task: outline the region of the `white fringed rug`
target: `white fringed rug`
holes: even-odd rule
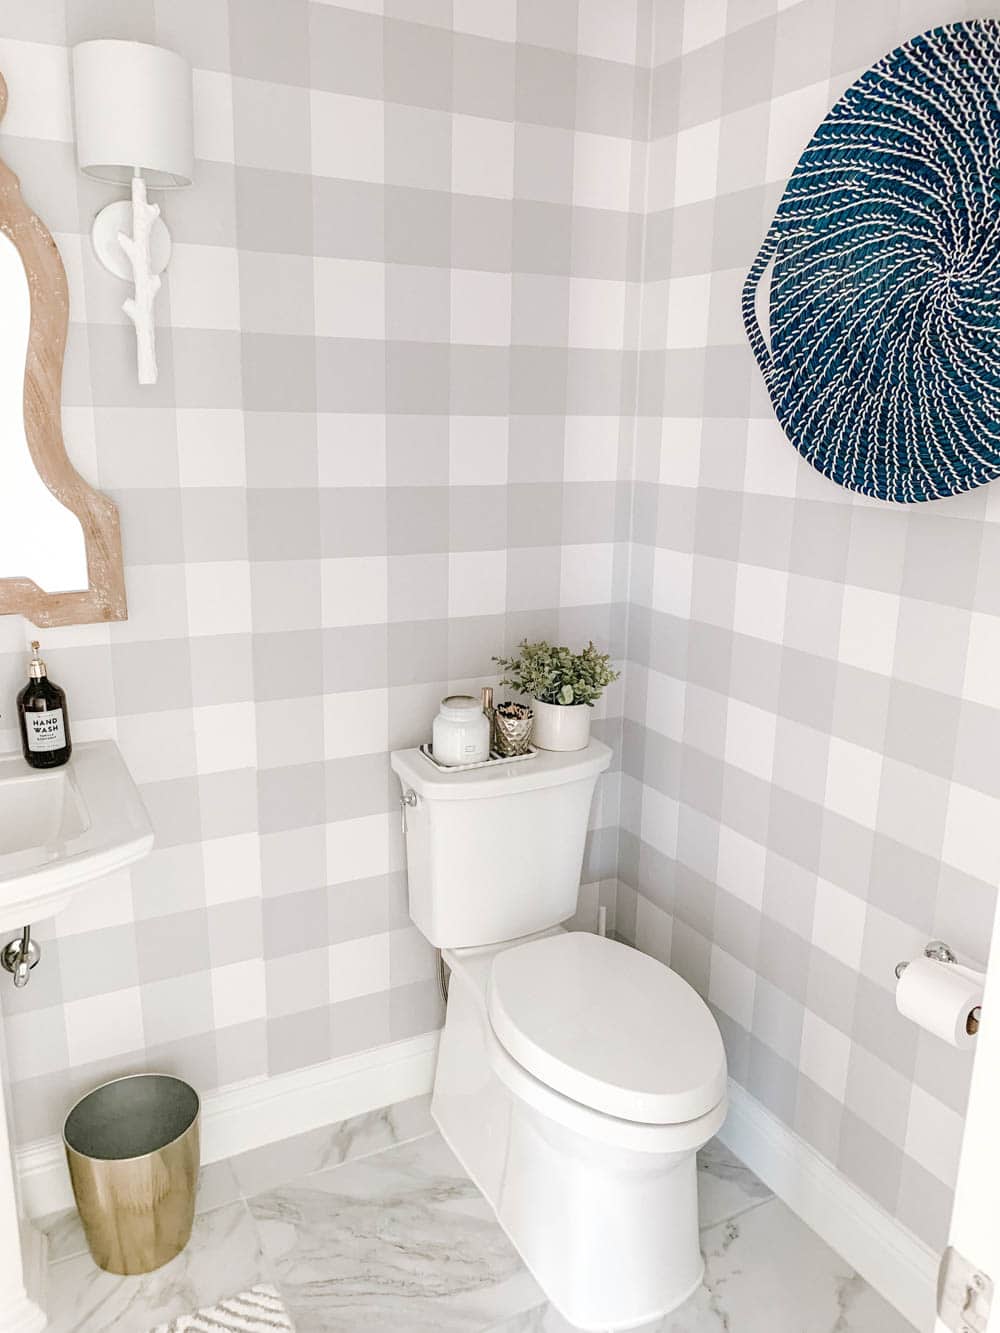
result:
[[[269,1285],[258,1285],[251,1289],[210,1307],[156,1326],[148,1333],[218,1333],[222,1330],[231,1330],[235,1333],[294,1333],[294,1327],[276,1289]]]

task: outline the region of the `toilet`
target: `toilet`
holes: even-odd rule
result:
[[[721,1127],[726,1111],[726,1061],[719,1028],[705,1003],[681,977],[653,958],[608,938],[563,928],[576,909],[589,813],[596,781],[612,759],[609,747],[594,739],[584,751],[539,753],[527,760],[451,772],[439,770],[417,749],[395,752],[390,760],[402,786],[411,918],[450,967],[449,994],[432,1095],[432,1116],[452,1151],[493,1208],[503,1229],[551,1303],[569,1323],[583,1330],[626,1330],[663,1316],[685,1301],[701,1283],[695,1154]]]

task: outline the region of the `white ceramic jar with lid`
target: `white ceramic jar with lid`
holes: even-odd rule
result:
[[[466,695],[452,695],[443,699],[433,724],[432,741],[433,758],[439,763],[450,766],[486,761],[489,757],[490,725],[479,699]]]

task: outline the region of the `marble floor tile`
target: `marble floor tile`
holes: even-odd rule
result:
[[[432,1126],[426,1099],[417,1099],[211,1166],[202,1175],[194,1234],[186,1252],[167,1267],[138,1279],[100,1273],[88,1256],[75,1212],[43,1220],[50,1239],[49,1300],[52,1333],[139,1333],[263,1281],[276,1282],[300,1333],[572,1333],[524,1269],[486,1204]],[[699,1192],[706,1273],[704,1285],[688,1303],[640,1333],[913,1333],[908,1324],[715,1140],[699,1154]],[[236,1196],[260,1181],[265,1187],[246,1202]]]
[[[231,1158],[202,1166],[199,1177],[196,1207],[198,1212],[206,1212],[241,1199],[241,1191]]]
[[[236,1156],[230,1160],[242,1197],[249,1198],[312,1173],[326,1170],[346,1161],[357,1159],[433,1132],[435,1127],[430,1117],[430,1096],[422,1096],[364,1114]]]
[[[182,1254],[159,1270],[140,1277],[121,1277],[100,1271],[87,1253],[50,1264],[48,1272],[48,1333],[92,1333],[112,1329],[117,1333],[144,1333],[151,1327],[262,1283],[273,1279],[261,1249],[258,1233],[246,1204],[242,1201],[197,1215],[190,1243]]]
[[[772,1192],[717,1139],[712,1139],[698,1154],[699,1223],[702,1229],[738,1215],[774,1197]]]
[[[87,1247],[78,1213],[75,1207],[48,1214],[35,1220],[35,1225],[46,1236],[48,1243],[48,1262],[52,1264],[85,1252]]]
[[[251,1199],[249,1205],[298,1333],[352,1333],[356,1330],[377,1330],[381,1333],[416,1333],[420,1330],[452,1330],[475,1333],[540,1304],[542,1293],[521,1264],[485,1202],[437,1134],[333,1169]]]
[[[695,1296],[675,1312],[635,1333],[915,1333],[911,1326],[780,1201],[774,1198],[701,1233],[706,1265],[705,1281]],[[575,1333],[571,1326],[548,1304],[494,1325],[489,1333]]]

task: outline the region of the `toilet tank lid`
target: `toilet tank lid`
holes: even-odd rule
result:
[[[613,753],[609,746],[592,739],[585,749],[571,752],[538,751],[532,758],[508,764],[492,764],[487,767],[450,772],[438,770],[416,748],[391,752],[391,765],[405,787],[411,788],[425,800],[464,800],[489,798],[549,787],[593,777],[608,768]]]
[[[628,1121],[655,1124],[681,1124],[706,1114],[720,1103],[726,1092],[726,1061],[720,1031],[708,1006],[684,979],[656,959],[610,939],[584,932],[565,932],[513,946],[494,956],[488,988],[488,1012],[494,1033],[512,1058],[540,1081],[580,1104]]]

